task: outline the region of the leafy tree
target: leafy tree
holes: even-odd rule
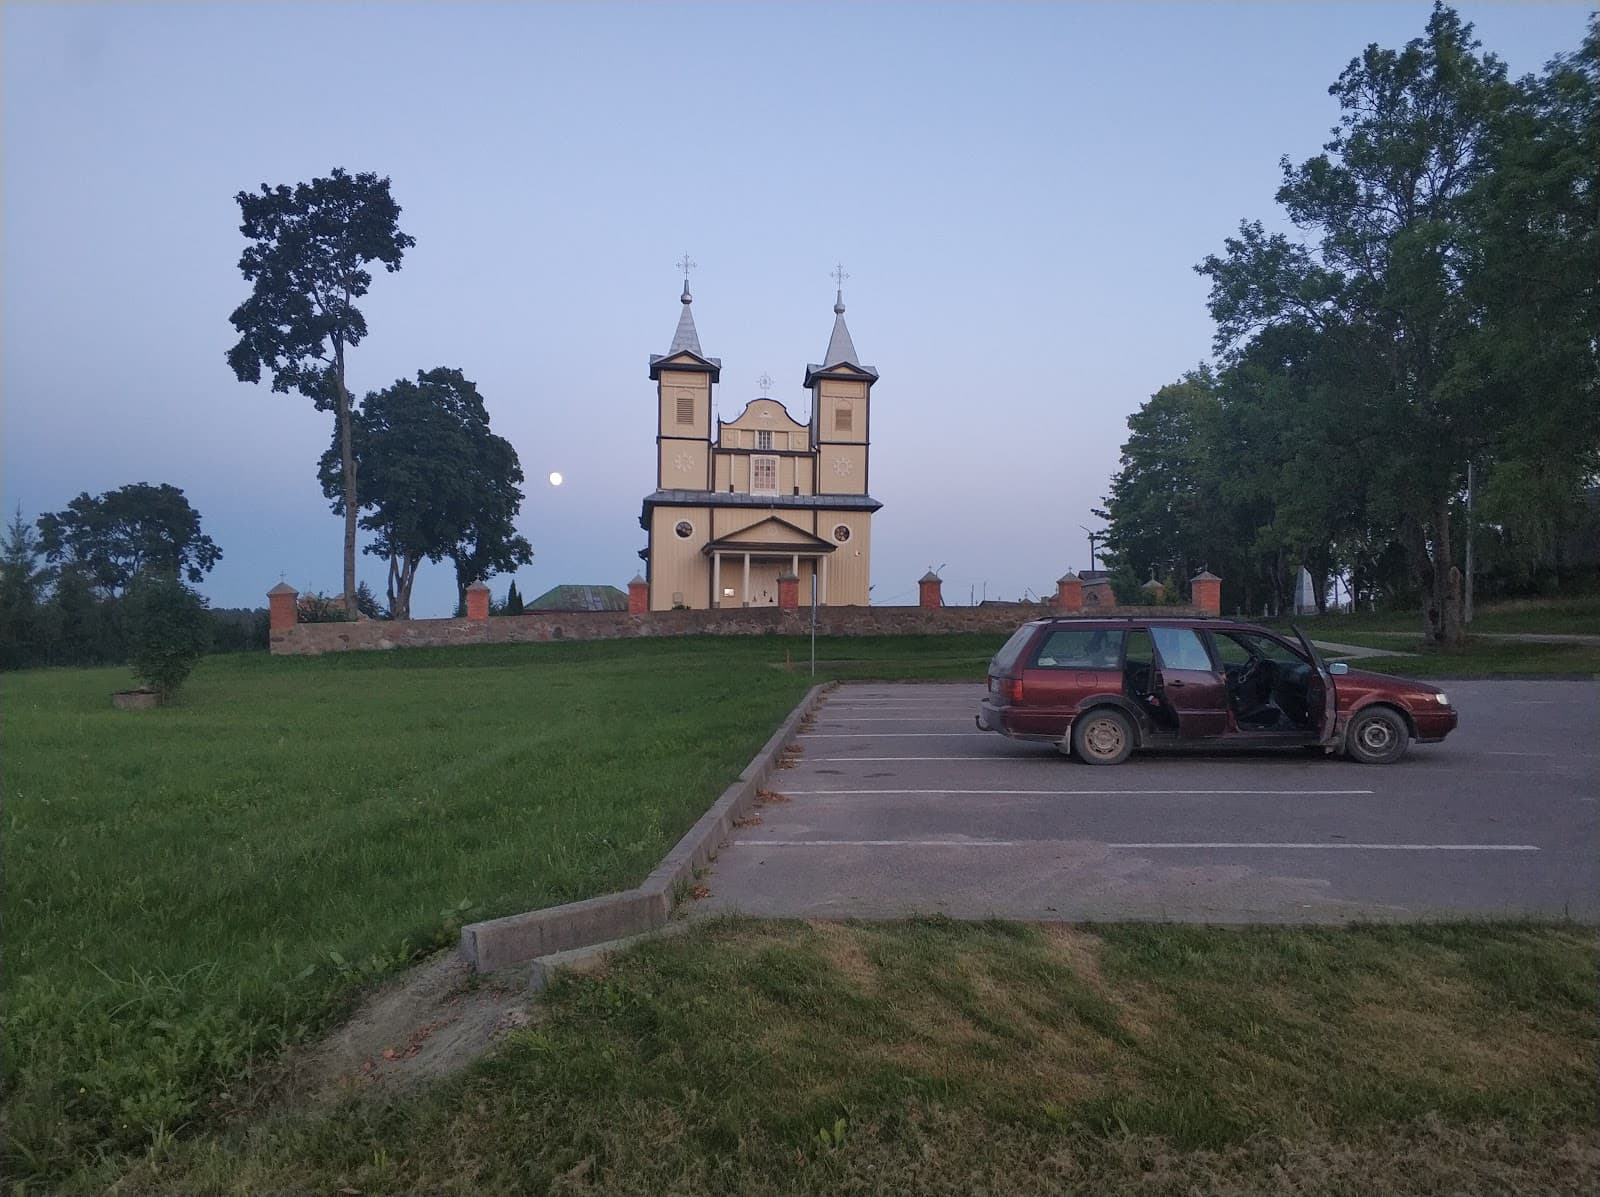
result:
[[[129,659],[136,677],[166,702],[176,695],[202,653],[211,646],[211,626],[205,601],[170,572],[148,571],[140,576],[127,595],[127,621],[129,632]]]
[[[363,581],[359,584],[356,597],[358,614],[368,619],[389,619],[388,613],[379,603],[376,596],[366,582]]]
[[[97,596],[92,579],[83,567],[74,563],[67,563],[56,572],[49,613],[52,629],[50,663],[81,665],[104,663],[125,659],[126,643],[120,614],[114,602]]]
[[[474,571],[466,585],[497,569],[511,569],[532,559],[527,541],[515,532],[513,521],[521,505],[523,475],[512,445],[490,431],[488,414],[478,390],[457,368],[437,368],[368,395],[354,423],[354,457],[361,479],[362,526],[376,535],[366,551],[389,559],[387,592],[392,618],[409,618],[411,591],[420,563],[451,557],[456,563],[459,584],[463,567]],[[347,498],[343,460],[336,445],[323,454],[321,474],[324,490],[336,511],[343,511]]]
[[[135,483],[92,498],[86,491],[71,501],[64,511],[42,515],[38,522],[42,547],[50,563],[73,565],[83,572],[95,588],[112,597],[124,592],[137,575],[147,568],[181,575],[198,584],[222,556],[222,552],[201,529],[200,517],[177,486]]]
[[[1424,35],[1397,52],[1370,45],[1330,88],[1342,115],[1323,153],[1296,167],[1284,159],[1278,199],[1296,225],[1317,235],[1315,253],[1248,221],[1223,257],[1209,256],[1197,269],[1212,280],[1210,308],[1218,323],[1218,349],[1227,352],[1262,329],[1286,324],[1324,332],[1356,325],[1380,351],[1383,374],[1360,400],[1389,451],[1374,467],[1374,487],[1391,502],[1415,575],[1426,593],[1425,624],[1429,636],[1453,642],[1461,638],[1460,595],[1452,573],[1454,549],[1452,512],[1470,449],[1484,436],[1482,394],[1452,370],[1474,327],[1462,280],[1470,264],[1470,196],[1491,168],[1488,133],[1504,93],[1504,67],[1492,54],[1479,55],[1470,30],[1452,10],[1436,4]]]
[[[356,609],[357,474],[352,443],[353,404],[346,377],[346,354],[367,335],[366,320],[355,304],[371,287],[370,263],[379,261],[389,273],[399,270],[404,252],[416,242],[397,228],[400,209],[390,195],[390,179],[336,168],[329,176],[291,187],[261,185],[260,193],[241,192],[236,196],[243,218],[241,232],[249,242],[238,265],[252,292],[229,318],[241,337],[226,356],[238,380],[259,383],[264,368],[271,374],[274,392],[298,392],[335,416],[334,442],[341,458],[344,514],[344,603],[352,615]]]
[[[44,658],[46,646],[42,603],[48,575],[40,564],[41,548],[33,526],[24,520],[19,505],[0,542],[0,668],[15,669],[37,663]]]

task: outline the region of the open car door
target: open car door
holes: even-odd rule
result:
[[[1291,627],[1313,669],[1313,675],[1308,682],[1307,705],[1308,713],[1314,715],[1320,710],[1319,741],[1324,746],[1331,745],[1335,736],[1336,714],[1336,692],[1333,678],[1320,655],[1308,637],[1292,622]]]

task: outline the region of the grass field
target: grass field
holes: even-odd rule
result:
[[[337,655],[319,658],[217,657],[203,660],[176,706],[148,713],[113,711],[108,694],[129,684],[123,669],[38,671],[4,676],[0,732],[5,748],[3,1008],[0,1027],[5,1057],[0,1161],[8,1178],[53,1180],[94,1159],[131,1150],[206,1118],[205,1100],[281,1045],[303,1039],[341,1010],[363,983],[454,937],[461,922],[572,900],[637,883],[746,763],[813,680],[782,665],[807,660],[807,641],[698,638]],[[996,636],[821,641],[822,676],[980,676]]]
[[[335,1104],[261,1112],[204,1141],[162,1145],[123,1179],[128,1191],[867,1193],[1067,1192],[1593,1192],[1600,1183],[1597,956],[1592,932],[1543,926],[1444,926],[1237,930],[1141,925],[1049,929],[936,922],[867,926],[724,922],[632,952],[601,977],[564,979],[548,994],[542,1022],[508,1036],[494,1056],[455,1081],[408,1095],[356,1093]]]
[[[122,669],[42,671],[0,676],[0,735],[5,757],[4,928],[0,949],[0,1166],[11,1183],[40,1188],[95,1186],[136,1158],[215,1131],[218,1094],[246,1083],[285,1046],[304,1041],[339,1017],[366,986],[454,937],[461,923],[634,885],[740,770],[810,683],[806,640],[700,638],[488,647],[303,658],[215,657],[202,662],[177,705],[148,714],[112,710],[108,693],[129,683]],[[816,678],[978,678],[1002,636],[820,640]]]
[[[1513,600],[1477,604],[1469,631],[1479,634],[1510,633],[1580,634],[1600,635],[1600,596],[1578,596],[1563,598]],[[1299,617],[1293,621],[1317,636],[1337,640],[1340,633],[1381,632],[1414,633],[1420,637],[1422,629],[1421,612],[1361,612]]]
[[[1546,644],[1471,638],[1463,649],[1436,649],[1370,633],[1358,633],[1326,638],[1339,643],[1380,649],[1389,655],[1349,660],[1351,667],[1383,673],[1420,678],[1491,678],[1497,676],[1600,675],[1600,647],[1569,644]]]

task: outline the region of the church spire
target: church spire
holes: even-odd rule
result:
[[[675,333],[667,357],[683,351],[688,351],[699,357],[704,357],[699,341],[691,309],[693,300],[686,275],[681,298],[682,309]]]
[[[860,367],[856,351],[844,319],[845,307],[842,298],[842,282],[850,276],[843,271],[842,263],[837,265],[833,276],[836,282],[836,302],[833,308],[835,320],[823,364],[824,369],[843,363]]]

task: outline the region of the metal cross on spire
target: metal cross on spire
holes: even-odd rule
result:
[[[765,372],[757,379],[758,384],[761,388],[762,397],[767,397],[774,380]]]
[[[676,263],[677,267],[683,271],[686,287],[688,283],[689,274],[691,270],[697,267],[697,263],[691,260],[686,251],[681,260]]]
[[[837,287],[842,289],[842,282],[851,277],[843,268],[842,263],[838,263],[834,272],[831,272],[830,277],[834,278]]]

